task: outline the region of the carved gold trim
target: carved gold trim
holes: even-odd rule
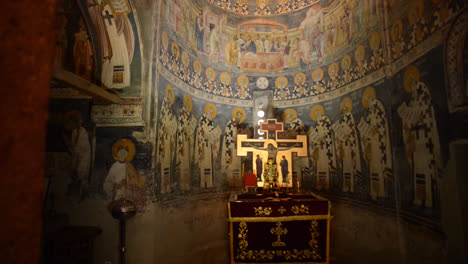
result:
[[[273,217],[230,217],[229,220],[231,222],[275,222],[284,221],[305,220],[327,220],[331,219],[331,215],[301,215],[297,216],[293,216]]]

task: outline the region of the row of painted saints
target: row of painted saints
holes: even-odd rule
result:
[[[377,98],[373,88],[368,88],[363,92],[362,103],[367,110],[367,115],[356,124],[352,111],[352,102],[350,98],[344,98],[340,104],[341,114],[340,120],[334,123],[327,117],[322,106],[318,105],[312,108],[311,117],[316,123],[305,133],[305,127],[293,109],[286,110],[283,117],[288,129],[300,134],[307,133],[309,142],[309,158],[313,164],[313,173],[315,177],[315,190],[329,190],[331,186],[331,179],[337,176],[337,168],[342,167],[342,192],[355,192],[357,182],[362,176],[361,149],[369,170],[369,195],[374,200],[387,197],[388,183],[393,173],[392,156],[388,123],[384,106]],[[213,188],[213,168],[217,161],[217,152],[221,141],[222,146],[221,161],[221,168],[227,175],[228,186],[235,187],[242,185],[242,177],[240,173],[240,158],[236,154],[235,135],[245,133],[240,124],[245,120],[245,111],[239,107],[233,110],[233,118],[227,124],[223,133],[219,127],[214,124],[213,120],[216,116],[216,107],[210,103],[206,105],[205,112],[198,121],[190,114],[192,106],[191,98],[187,95],[184,100],[184,105],[180,113],[178,122],[170,109],[174,97],[171,85],[166,87],[166,96],[162,102],[158,135],[158,167],[161,173],[161,193],[173,192],[175,186],[170,167],[172,157],[176,159],[176,168],[180,175],[180,191],[190,191],[191,166],[190,161],[193,157],[200,170],[200,188]],[[440,159],[440,149],[434,110],[430,93],[426,85],[419,80],[419,71],[410,65],[404,76],[404,89],[413,96],[409,102],[403,102],[398,109],[398,113],[402,119],[404,142],[409,163],[412,169],[412,176],[414,183],[414,205],[433,206],[433,185],[436,181],[438,170],[441,166]],[[303,158],[293,158],[294,170],[299,171],[309,166],[308,160]],[[193,141],[194,132],[196,136]]]
[[[294,99],[316,95],[333,90],[349,83],[364,76],[368,71],[380,68],[384,63],[384,59],[382,49],[380,45],[380,35],[376,33],[371,37],[370,44],[372,55],[370,61],[366,61],[365,50],[364,46],[358,46],[354,53],[354,63],[350,55],[344,56],[341,62],[341,71],[338,63],[329,64],[328,71],[329,80],[324,80],[324,71],[320,68],[315,69],[311,74],[313,84],[309,86],[307,82],[307,76],[303,73],[297,74],[294,78],[294,87],[288,87],[288,79],[284,76],[277,78],[275,83],[274,100],[283,100]],[[160,53],[160,58],[162,65],[186,83],[198,89],[212,94],[231,98],[236,97],[242,99],[247,99],[251,98],[248,77],[244,75],[239,76],[237,80],[237,92],[231,85],[231,77],[229,73],[225,72],[221,73],[219,77],[220,85],[215,81],[216,77],[216,73],[212,67],[207,68],[205,73],[206,78],[203,77],[201,64],[198,60],[193,63],[193,70],[190,69],[190,58],[187,52],[183,51],[181,57],[179,46],[174,42],[171,47],[171,52],[169,55],[169,41],[166,32],[162,32],[162,43]]]
[[[254,12],[254,15],[264,16],[274,14],[282,14],[287,13],[294,10],[298,10],[312,4],[317,3],[317,0],[293,0],[291,4],[288,0],[278,0],[278,3],[273,12],[268,5],[270,0],[257,0],[257,5]],[[231,3],[231,0],[209,0],[210,3],[214,4],[223,9],[229,11],[239,14],[244,15],[249,15],[249,10],[247,4],[247,0],[235,0],[235,3]]]

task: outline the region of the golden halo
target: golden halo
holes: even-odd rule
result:
[[[237,117],[237,113],[239,113],[239,112],[243,115],[240,118],[240,122],[243,122],[246,118],[246,113],[244,109],[237,107],[238,108],[234,108],[232,112],[232,117],[235,118]]]
[[[414,66],[409,66],[406,71],[404,75],[404,87],[406,92],[411,93],[412,89],[411,85],[411,81],[410,76],[416,82],[418,82],[420,77],[420,74],[418,69]]]
[[[172,46],[172,54],[177,60],[179,56],[179,48],[177,44],[175,43],[173,43]]]
[[[186,51],[183,51],[182,54],[182,61],[185,66],[188,66],[189,64],[189,57]]]
[[[352,100],[348,97],[347,97],[343,99],[340,105],[340,109],[342,113],[344,110],[343,111],[345,104],[348,104],[348,107],[347,112],[351,112],[352,108]]]
[[[304,84],[306,81],[306,77],[304,73],[300,73],[296,75],[294,79],[295,84],[297,85]],[[299,83],[299,77],[302,77],[302,80],[300,84]]]
[[[227,85],[231,83],[231,76],[226,72],[222,72],[224,73],[220,74],[220,78],[219,76],[221,83],[222,83]]]
[[[257,6],[260,6],[260,1],[258,0],[256,0]],[[267,6],[269,2],[269,0],[265,0],[265,6]]]
[[[330,64],[330,65],[328,69],[328,73],[330,77],[336,77],[338,75],[339,67],[337,63],[334,63]],[[333,68],[335,71],[335,72],[333,75],[332,72]]]
[[[118,150],[122,147],[126,148],[128,150],[128,154],[125,160],[125,162],[130,162],[133,158],[135,154],[135,146],[132,141],[131,141],[127,139],[121,139],[119,140],[113,144],[112,151],[112,155],[114,159],[114,160],[119,161]]]
[[[193,65],[194,71],[199,74],[201,74],[202,68],[202,67],[199,61],[195,61]]]
[[[368,87],[364,92],[362,97],[362,101],[363,105],[365,108],[369,108],[368,102],[367,102],[366,98],[368,94],[374,99],[376,98],[375,91],[372,87]]]
[[[207,103],[209,104],[206,104],[205,109],[205,113],[208,114],[208,110],[211,109],[213,110],[213,113],[211,117],[209,117],[210,119],[211,120],[215,118],[217,114],[217,111],[215,105],[211,103]]]
[[[173,88],[169,83],[166,87],[165,92],[165,97],[167,97],[170,92],[170,100],[169,102],[171,106],[174,101],[174,93]]]
[[[321,105],[317,105],[311,109],[310,115],[312,119],[312,120],[317,121],[317,117],[315,113],[318,109],[323,117],[324,113],[324,109]]]
[[[282,76],[283,77],[278,77],[275,82],[276,87],[279,88],[285,88],[288,84],[288,79],[286,77]],[[280,85],[280,84],[282,81],[283,85]]]
[[[239,85],[239,86],[243,87],[247,87],[249,82],[249,80],[247,76],[243,75],[241,76],[239,76],[237,80],[237,82]],[[243,82],[244,84],[241,83]]]
[[[289,124],[290,123],[295,119],[297,118],[297,112],[293,109],[288,109],[284,111],[282,115],[283,121],[284,121]],[[291,119],[288,118],[288,114],[291,113],[292,115]]]
[[[378,50],[380,47],[380,34],[377,32],[375,32],[372,36],[370,40],[370,46],[373,51]]]
[[[363,46],[361,45],[359,45],[355,51],[355,60],[358,62],[362,61],[363,59],[364,61],[365,55],[365,50]]]
[[[315,69],[312,73],[312,77],[313,81],[318,81],[322,80],[324,74],[322,69],[320,68]]]
[[[163,31],[161,36],[163,47],[164,45],[166,49],[168,46],[169,41],[168,40],[167,32],[165,31]]]
[[[184,105],[187,111],[187,112],[191,112],[192,110],[193,105],[192,103],[192,99],[190,95],[185,95],[184,100]]]
[[[401,20],[398,20],[393,26],[392,28],[391,35],[393,41],[397,40],[401,35],[402,33],[403,26]],[[399,31],[398,35],[396,31],[398,29],[399,30],[398,33]]]
[[[216,76],[215,71],[214,72],[213,67],[212,69],[211,67],[207,69],[206,72],[206,77],[211,80],[214,80]],[[211,78],[210,76],[211,74]]]
[[[341,65],[343,70],[346,70],[350,68],[351,64],[351,57],[349,55],[345,55],[342,60]]]

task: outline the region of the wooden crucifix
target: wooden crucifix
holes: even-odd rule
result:
[[[297,135],[295,139],[278,139],[278,133],[284,131],[284,124],[281,122],[277,122],[277,119],[269,119],[264,123],[260,123],[260,131],[266,133],[266,139],[248,139],[246,135],[237,135],[237,156],[247,156],[248,152],[253,152],[253,165],[254,171],[257,175],[262,174],[257,183],[259,187],[263,187],[264,177],[263,172],[257,168],[257,159],[261,159],[264,169],[268,159],[272,159],[277,164],[279,176],[279,183],[280,187],[292,187],[292,153],[296,152],[298,157],[304,157],[308,156],[307,135]]]

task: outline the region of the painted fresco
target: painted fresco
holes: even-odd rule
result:
[[[65,186],[63,190],[59,190],[61,193],[75,202],[81,201],[89,197],[91,192],[90,183],[92,180],[92,158],[94,151],[93,137],[94,133],[94,127],[89,118],[89,107],[91,102],[88,100],[54,100],[50,102],[49,110],[50,112],[49,117],[47,141],[47,150],[48,156],[47,169],[47,175],[50,179],[50,182],[61,181],[65,182]],[[63,177],[61,180],[55,177]]]
[[[243,187],[242,174],[242,159],[236,155],[235,137],[239,133],[253,134],[248,124],[252,121],[252,108],[214,104],[198,97],[192,96],[176,86],[162,76],[159,76],[159,85],[166,88],[159,91],[157,137],[157,142],[155,152],[156,161],[154,183],[157,199],[168,200],[181,196],[208,193],[213,193],[228,189],[239,188]]]
[[[134,202],[139,212],[143,212],[151,200],[153,190],[152,186],[151,171],[151,165],[152,147],[150,143],[139,142],[134,138],[133,134],[142,130],[142,127],[96,127],[96,152],[94,170],[94,180],[92,184],[94,188],[94,197],[111,201],[119,199],[127,199]]]
[[[313,68],[335,57],[348,48],[350,43],[357,43],[366,37],[368,33],[378,29],[378,25],[381,21],[377,3],[373,1],[328,1],[313,2],[311,6],[287,16],[276,16],[270,19],[260,18],[246,19],[233,14],[227,19],[225,14],[216,8],[212,8],[186,0],[169,3],[163,1],[161,10],[166,10],[161,20],[162,24],[162,31],[167,31],[188,53],[196,56],[198,60],[216,64],[216,67],[233,72],[250,72],[275,73],[290,72],[294,69],[303,68]],[[262,0],[258,9],[258,13],[268,13],[270,8]]]
[[[94,49],[87,25],[85,20],[81,13],[76,1],[68,0],[63,0],[58,2],[57,13],[57,39],[54,60],[54,64],[68,71],[73,72],[77,75],[87,80],[92,82],[96,81],[96,63]]]
[[[141,74],[142,68],[141,64],[140,43],[136,20],[133,9],[128,0],[114,0],[110,1],[90,0],[79,0],[78,2],[85,19],[81,23],[86,23],[90,33],[88,37],[94,48],[93,55],[97,61],[96,70],[96,82],[107,89],[111,89],[115,93],[124,97],[140,97],[141,85]],[[84,43],[80,43],[79,49],[81,53],[88,55]],[[84,39],[84,36],[77,36],[77,39]]]

